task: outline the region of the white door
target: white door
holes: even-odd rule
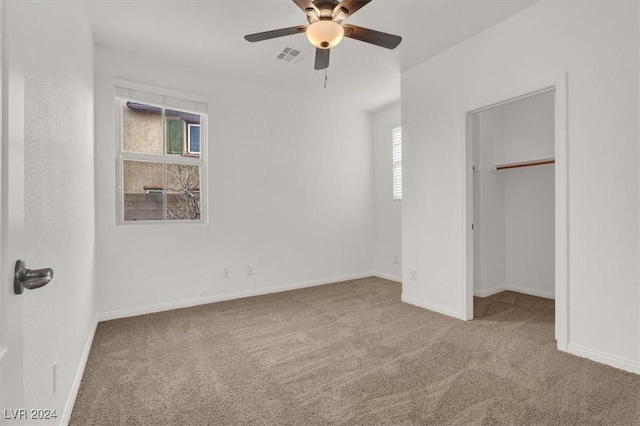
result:
[[[0,239],[1,243],[0,282],[1,286],[0,361],[0,421],[4,424],[20,424],[19,419],[26,417],[23,404],[23,306],[29,294],[16,295],[14,289],[14,266],[23,251],[24,215],[24,82],[20,52],[20,31],[10,27],[16,25],[7,20],[4,11],[4,1],[0,0],[0,45],[2,49],[0,72],[2,83],[0,90],[2,97],[0,125],[2,130],[1,173],[1,214]]]

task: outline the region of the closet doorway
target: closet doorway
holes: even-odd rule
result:
[[[557,85],[539,91],[471,111],[466,114],[465,185],[466,290],[467,318],[473,320],[473,297],[488,297],[504,291],[509,291],[556,300],[555,334],[559,349],[566,350],[567,315],[566,296],[566,89]]]

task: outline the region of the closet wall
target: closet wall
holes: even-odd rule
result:
[[[507,289],[550,298],[554,298],[554,259],[555,222],[554,203],[554,165],[525,167],[507,170],[493,171],[495,165],[554,157],[554,92],[548,92],[477,113],[474,118],[474,201],[474,294],[484,297]]]
[[[393,185],[392,130],[401,124],[401,113],[400,102],[377,111],[372,114],[373,158],[374,216],[373,272],[377,276],[400,282],[402,281],[401,256],[401,209],[402,201],[393,201]]]

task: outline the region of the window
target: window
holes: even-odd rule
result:
[[[190,153],[200,154],[200,124],[188,124],[188,141],[187,145],[189,154]]]
[[[200,103],[177,100],[162,96],[157,98],[143,92],[122,89],[116,91],[116,101],[118,108],[118,153],[119,223],[149,222],[156,223],[160,222],[203,221],[204,191],[205,162],[201,135],[206,135],[206,107]]]
[[[393,200],[402,200],[402,140],[401,127],[396,128],[392,129],[392,153],[393,169],[392,173],[393,179]]]

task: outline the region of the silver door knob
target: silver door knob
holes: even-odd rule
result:
[[[33,270],[26,268],[25,261],[21,259],[16,262],[14,280],[14,290],[16,294],[22,294],[25,288],[31,290],[43,287],[51,281],[53,277],[53,270],[50,268],[37,269]]]

